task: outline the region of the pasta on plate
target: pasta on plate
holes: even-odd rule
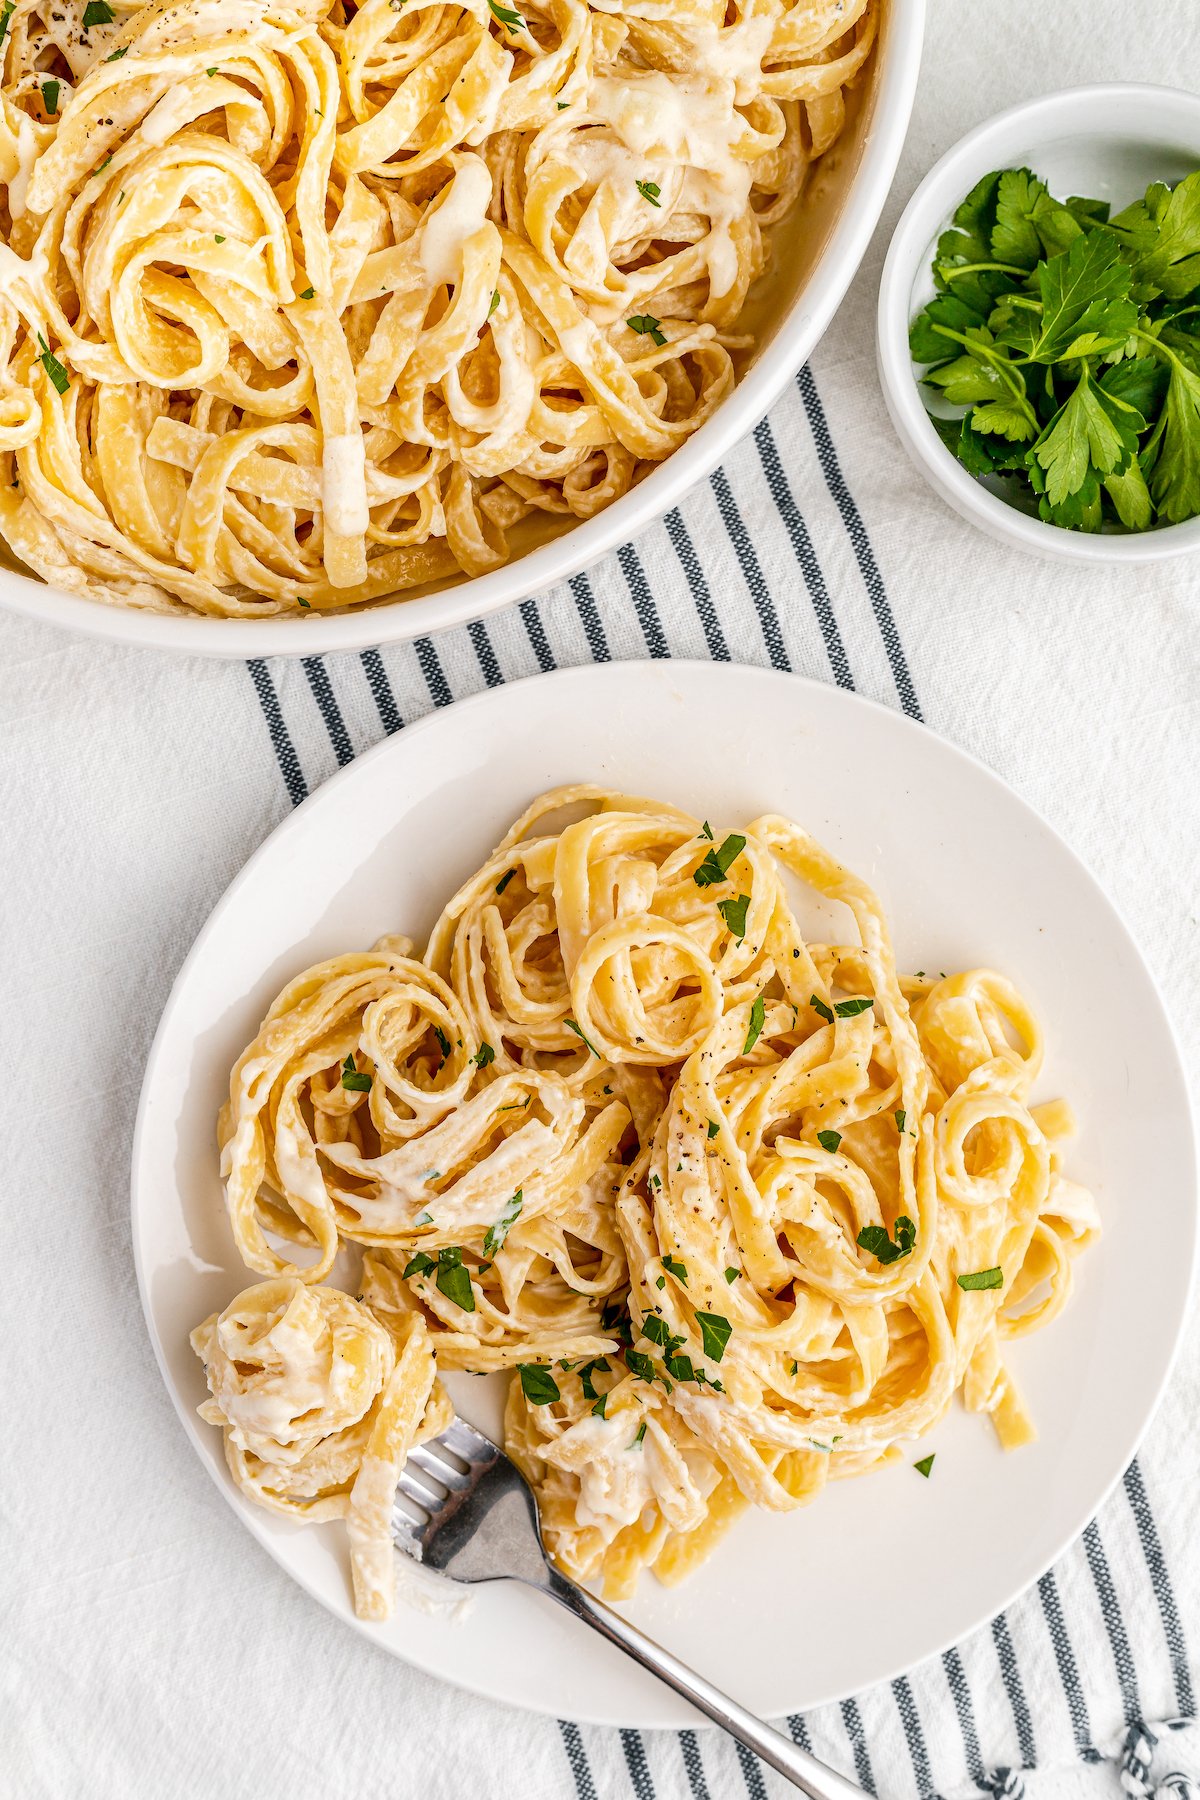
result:
[[[4,0],[0,74],[0,532],[20,560],[49,581],[95,599],[166,611],[241,617],[350,606],[499,566],[521,521],[586,519],[694,433],[729,391],[748,338],[738,318],[767,261],[769,233],[793,210],[813,162],[835,141],[878,28],[876,0],[403,0]]]
[[[1065,1102],[1032,1103],[1044,1056],[1041,1027],[1014,987],[992,970],[901,976],[876,895],[793,822],[770,814],[727,834],[660,802],[575,785],[539,797],[444,909],[421,956],[401,937],[309,968],[282,991],[234,1068],[218,1129],[229,1216],[242,1261],[264,1279],[196,1333],[234,1476],[252,1498],[302,1511],[331,1504],[355,1520],[356,1455],[380,1435],[372,1488],[377,1545],[385,1488],[415,1435],[443,1428],[434,1370],[510,1371],[505,1444],[535,1489],[546,1543],[566,1572],[627,1596],[646,1564],[668,1583],[684,1577],[748,1503],[783,1512],[812,1500],[828,1482],[892,1460],[940,1420],[956,1392],[1013,1447],[1033,1434],[1005,1355],[1010,1340],[1050,1322],[1070,1296],[1073,1259],[1099,1232],[1095,1203],[1060,1167],[1072,1120]],[[850,927],[829,943],[804,935],[793,899],[795,887]],[[362,1251],[357,1301],[326,1284],[341,1249]],[[337,1384],[328,1373],[339,1330],[372,1347]],[[370,1407],[400,1403],[407,1396],[402,1425],[372,1425]],[[271,1349],[265,1380],[244,1338]]]

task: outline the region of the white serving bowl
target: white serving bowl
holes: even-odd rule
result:
[[[1200,167],[1200,97],[1181,90],[1138,84],[1105,84],[1055,92],[1005,111],[969,132],[935,165],[913,194],[894,234],[884,266],[877,312],[877,353],[879,373],[889,413],[906,450],[937,491],[959,514],[996,539],[1047,559],[1079,563],[1130,564],[1164,559],[1200,549],[1200,519],[1139,533],[1068,531],[1023,511],[964,468],[942,442],[928,416],[908,350],[909,321],[935,294],[931,265],[937,241],[958,205],[982,177],[994,169],[1027,166],[1044,180],[1055,197],[1081,195],[1110,201],[1116,211],[1138,198],[1155,179],[1176,182]]]
[[[921,56],[927,0],[888,0],[868,83],[842,137],[818,170],[802,219],[803,230],[776,234],[776,256],[789,253],[755,360],[731,394],[692,438],[611,507],[495,571],[418,598],[394,600],[335,615],[270,617],[260,621],[157,614],[88,601],[0,565],[0,605],[54,625],[124,643],[229,658],[320,654],[412,639],[487,615],[569,578],[670,510],[762,417],[817,344],[859,267],[891,186],[910,118]]]

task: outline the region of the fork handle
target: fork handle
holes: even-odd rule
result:
[[[747,1709],[738,1704],[587,1591],[576,1586],[550,1566],[547,1590],[566,1608],[636,1660],[746,1746],[812,1800],[864,1800],[863,1790],[826,1766]]]

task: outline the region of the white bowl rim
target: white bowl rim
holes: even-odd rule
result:
[[[992,493],[966,471],[941,442],[924,409],[907,345],[913,282],[932,235],[987,168],[1003,166],[1007,144],[1031,126],[1047,125],[1046,139],[1066,137],[1086,120],[1118,128],[1127,122],[1145,126],[1145,141],[1151,144],[1177,121],[1194,137],[1200,167],[1200,96],[1186,90],[1148,83],[1098,83],[1057,90],[1020,103],[985,120],[959,139],[925,175],[906,205],[885,258],[877,309],[877,364],[885,401],[895,429],[913,461],[951,507],[992,537],[1046,559],[1097,564],[1131,564],[1162,560],[1200,549],[1200,518],[1135,535],[1073,533],[1022,513]]]
[[[431,595],[339,614],[250,620],[153,613],[87,599],[0,568],[0,606],[36,620],[107,640],[179,653],[238,659],[280,655],[305,656],[360,649],[433,635],[509,607],[579,573],[669,511],[759,422],[810,354],[831,321],[861,263],[892,184],[908,128],[922,55],[927,0],[888,0],[872,115],[857,171],[816,266],[784,316],[767,349],[699,431],[616,503],[546,544],[492,572]]]

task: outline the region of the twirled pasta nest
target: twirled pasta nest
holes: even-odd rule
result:
[[[811,165],[842,129],[845,88],[860,74],[877,32],[875,0],[680,0],[533,0],[511,8],[495,0],[256,0],[16,0],[4,7],[0,114],[0,530],[17,557],[48,580],[94,598],[148,608],[236,616],[341,607],[492,569],[543,526],[593,515],[694,432],[733,385],[742,304],[767,262],[766,233],[790,211]]]
[[[536,1489],[547,1543],[567,1571],[625,1595],[647,1562],[666,1581],[686,1574],[747,1502],[784,1511],[813,1498],[829,1480],[896,1458],[942,1416],[956,1391],[1013,1445],[1032,1430],[1003,1358],[1005,1342],[1050,1320],[1070,1295],[1072,1258],[1099,1229],[1091,1196],[1062,1177],[1058,1162],[1072,1123],[1064,1103],[1030,1104],[1043,1057],[1040,1027],[1013,987],[992,971],[900,977],[877,897],[793,823],[771,815],[729,834],[658,803],[576,786],[537,800],[442,913],[422,957],[402,938],[310,968],[284,989],[234,1069],[220,1130],[229,1214],[242,1260],[268,1280],[197,1334],[227,1436],[237,1421],[211,1348],[248,1306],[354,1308],[385,1342],[432,1346],[413,1381],[408,1442],[428,1402],[433,1370],[511,1370],[506,1443]],[[293,1458],[254,1441],[254,1480],[246,1481],[235,1431],[230,1463],[243,1487],[274,1504],[294,1505]],[[846,943],[812,942],[802,931],[789,882],[852,922]],[[315,1429],[337,1445],[331,1478],[340,1493],[366,1416],[355,1401],[351,1439],[340,1407]],[[341,1247],[363,1248],[359,1303],[322,1285]],[[327,1491],[306,1477],[299,1510]]]

